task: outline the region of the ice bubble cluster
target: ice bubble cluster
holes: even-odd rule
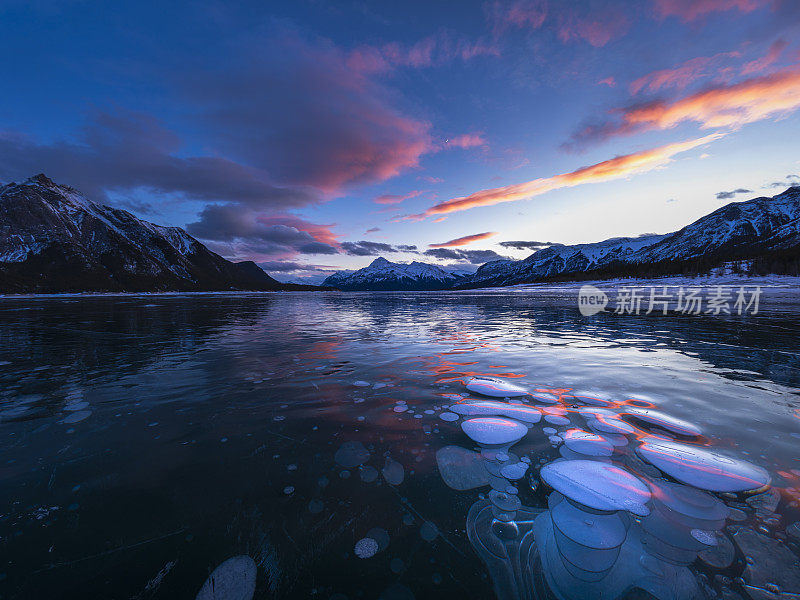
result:
[[[726,505],[715,493],[734,493],[760,490],[770,483],[770,475],[762,468],[701,446],[701,427],[653,408],[651,403],[632,399],[619,401],[557,390],[528,396],[542,406],[495,400],[460,400],[446,411],[458,420],[465,435],[480,446],[480,452],[449,445],[436,452],[437,467],[447,485],[459,491],[489,486],[489,492],[474,503],[467,518],[467,537],[489,570],[500,598],[531,597],[531,581],[540,575],[558,600],[596,599],[619,600],[634,590],[643,597],[670,600],[706,597],[708,582],[701,582],[693,569],[700,564],[723,570],[738,562],[733,540],[724,531],[727,519],[741,521],[749,515]],[[531,447],[518,444],[543,416],[546,426],[541,429],[562,456],[552,461],[550,448],[540,457],[516,456]],[[499,398],[526,392],[501,379],[475,378],[468,383],[469,391]],[[786,589],[757,575],[751,565],[746,567],[742,586],[752,597],[772,597]],[[766,492],[746,499],[763,523],[761,529],[765,534],[772,515],[781,496]],[[734,538],[764,561],[762,548],[779,543],[740,525],[733,532],[750,531],[751,535],[736,533]],[[519,489],[540,490],[536,468],[541,481],[551,487],[546,509],[525,507]],[[556,429],[577,419],[585,420],[585,428]],[[800,523],[787,526],[785,537],[800,536]],[[781,561],[781,575],[790,572],[788,553]],[[783,576],[780,581],[794,591],[791,577]],[[426,522],[419,533],[428,540]]]

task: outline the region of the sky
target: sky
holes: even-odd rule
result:
[[[0,182],[21,181],[40,172],[91,197],[159,224],[183,227],[214,251],[232,260],[254,260],[278,280],[318,282],[335,270],[363,268],[379,255],[398,263],[418,260],[469,271],[489,260],[524,257],[547,244],[595,242],[612,237],[671,232],[729,202],[776,194],[800,180],[800,2],[793,0],[523,0],[459,2],[293,0],[288,2],[28,0],[0,0]]]

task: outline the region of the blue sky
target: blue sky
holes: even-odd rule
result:
[[[0,0],[0,53],[12,59],[0,62],[0,181],[22,180],[38,172],[153,222],[181,226],[227,258],[256,260],[277,278],[318,280],[332,269],[364,267],[379,254],[396,261],[420,260],[469,268],[494,257],[524,258],[538,242],[591,242],[614,236],[671,231],[730,201],[777,193],[798,179],[800,159],[796,149],[800,87],[800,7],[791,0],[595,0],[580,2],[513,0],[506,2],[125,2]]]

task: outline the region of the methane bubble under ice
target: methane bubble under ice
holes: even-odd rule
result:
[[[610,456],[613,452],[613,448],[612,444],[600,435],[588,432],[578,429],[568,429],[564,435],[564,442],[567,448],[579,454],[590,456]]]
[[[700,489],[717,492],[738,492],[758,489],[768,484],[770,480],[768,473],[762,468],[743,461],[731,458],[703,448],[659,439],[646,438],[637,450],[640,456],[663,472],[677,480]]]
[[[524,425],[516,421],[510,419],[497,417],[480,417],[464,421],[461,425],[463,431],[471,439],[479,444],[492,445],[507,445],[514,444],[527,434],[528,430]]]
[[[195,600],[251,600],[255,592],[257,571],[257,566],[253,559],[245,555],[241,555],[230,558],[218,566],[210,575],[197,595]]]
[[[379,549],[379,545],[377,541],[368,537],[360,539],[355,545],[354,551],[357,557],[364,559],[370,558],[376,554]]]
[[[342,444],[335,454],[334,458],[337,464],[346,468],[354,468],[363,464],[369,459],[370,455],[369,451],[365,448],[361,442],[346,442]]]
[[[467,383],[466,388],[471,392],[492,397],[514,397],[527,395],[528,391],[503,379],[486,377],[474,377]]]
[[[626,510],[640,516],[649,515],[649,509],[644,505],[650,498],[650,492],[647,486],[631,473],[620,467],[606,463],[589,460],[564,460],[551,462],[541,469],[540,476],[546,483],[562,494],[578,503],[597,510],[610,511]]]

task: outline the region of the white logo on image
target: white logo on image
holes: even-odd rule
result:
[[[584,285],[579,289],[578,300],[578,306],[580,313],[584,316],[590,316],[598,313],[604,311],[608,303],[609,299],[605,292],[592,285]]]

